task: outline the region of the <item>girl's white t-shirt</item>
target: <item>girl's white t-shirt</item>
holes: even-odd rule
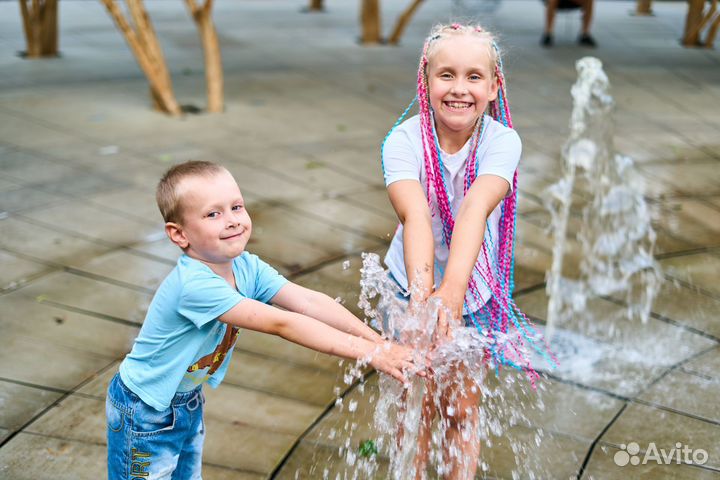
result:
[[[426,191],[426,176],[419,118],[416,114],[397,127],[386,140],[383,151],[385,186],[400,180],[418,180]],[[508,195],[512,193],[513,176],[518,165],[522,148],[519,136],[513,129],[506,127],[485,114],[484,120],[485,124],[478,148],[478,175],[497,175],[509,183]],[[466,161],[470,146],[469,140],[457,153],[449,154],[441,150],[441,155],[450,207],[455,218],[464,197],[464,180]],[[448,261],[449,250],[443,241],[443,225],[433,192],[431,200],[432,227],[435,249],[435,267],[434,278],[436,287],[440,284]],[[404,262],[403,239],[403,225],[398,226],[384,261],[391,273],[404,289],[408,290],[408,281]],[[501,209],[500,203],[489,216],[485,236],[490,262],[495,264],[498,248],[498,231]],[[476,311],[491,298],[490,291],[475,269],[473,275],[480,291],[481,305],[471,295],[467,295],[463,314]],[[488,267],[481,252],[478,259],[483,267]],[[497,271],[493,264],[488,270],[492,272]]]

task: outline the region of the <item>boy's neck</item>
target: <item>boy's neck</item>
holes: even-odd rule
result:
[[[235,279],[233,269],[233,261],[231,260],[226,262],[218,263],[212,263],[189,254],[187,255],[192,258],[208,266],[214,273],[223,278],[235,289]]]

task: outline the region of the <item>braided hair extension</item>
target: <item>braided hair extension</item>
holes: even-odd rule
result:
[[[469,296],[482,309],[470,313],[474,325],[491,340],[485,355],[486,360],[492,360],[496,367],[507,365],[525,371],[533,385],[539,375],[532,367],[524,346],[528,344],[552,365],[556,365],[557,361],[544,339],[536,332],[527,316],[521,312],[513,300],[515,231],[517,212],[517,170],[513,177],[512,193],[502,201],[497,246],[493,240],[489,226],[485,229],[488,234],[482,244],[481,253],[483,261],[475,264],[474,271],[484,286],[491,292],[493,302],[482,298],[474,273],[469,279],[465,305]],[[417,95],[400,117],[383,141],[381,152],[390,133],[400,124],[416,101],[418,105],[426,182],[425,188],[432,215],[439,214],[443,227],[443,240],[449,249],[455,222],[448,196],[439,144],[429,97],[427,73],[429,60],[440,42],[451,35],[472,35],[487,41],[491,61],[495,64],[494,72],[498,85],[498,96],[487,105],[490,116],[508,128],[512,128],[512,123],[500,51],[492,35],[481,27],[455,23],[435,27],[424,43],[417,74]],[[479,166],[477,152],[484,128],[484,114],[480,116],[471,136],[470,154],[467,159],[464,183],[464,194],[468,191],[477,176]],[[512,333],[508,332],[512,323]]]

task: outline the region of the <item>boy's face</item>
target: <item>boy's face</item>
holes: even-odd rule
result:
[[[227,263],[243,252],[250,237],[252,226],[251,220],[245,208],[244,201],[237,183],[229,172],[224,171],[209,177],[201,176],[189,177],[183,180],[177,188],[181,204],[182,218],[181,224],[167,224],[166,229],[172,241],[185,250],[186,255],[204,262],[214,264]]]

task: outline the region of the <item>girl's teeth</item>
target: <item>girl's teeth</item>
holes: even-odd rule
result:
[[[469,108],[470,104],[466,103],[462,103],[448,102],[448,105],[453,108]]]

